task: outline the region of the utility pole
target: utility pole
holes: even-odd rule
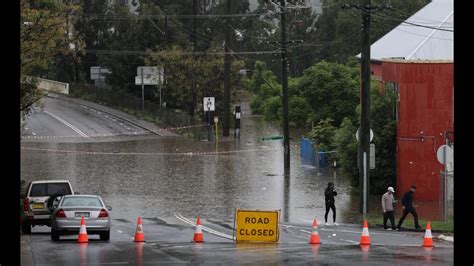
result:
[[[361,201],[362,201],[360,212],[365,215],[367,214],[368,204],[367,200],[369,193],[369,161],[367,157],[370,153],[370,23],[371,17],[369,12],[363,12],[366,11],[371,11],[366,8],[370,8],[371,0],[364,0],[362,16],[361,53],[361,86],[360,101],[361,105],[360,128],[359,149],[359,176]]]
[[[371,107],[370,94],[371,72],[370,67],[370,33],[371,11],[375,9],[385,9],[386,6],[371,6],[371,0],[362,0],[362,5],[353,5],[347,4],[343,5],[343,8],[347,7],[357,9],[361,11],[362,21],[361,44],[361,76],[360,100],[361,108],[360,123],[358,151],[358,157],[360,202],[360,206],[359,210],[361,214],[366,215],[368,211],[368,197],[370,194],[370,177],[369,172],[370,166],[370,162],[369,158],[370,154],[370,111]]]
[[[230,59],[231,61],[230,54],[230,50],[229,46],[230,42],[230,19],[228,16],[226,19],[225,41],[225,45],[224,47],[225,51],[224,62],[224,108],[223,131],[223,136],[229,136],[230,114]],[[231,0],[226,0],[226,13],[231,15]]]
[[[286,0],[279,0],[280,4],[278,5],[280,9],[281,19],[281,41],[272,41],[266,43],[274,43],[282,45],[281,46],[282,76],[282,87],[283,91],[282,95],[283,117],[283,128],[284,160],[284,168],[285,176],[289,173],[290,165],[290,142],[289,129],[288,106],[288,67],[289,67],[287,55],[289,43],[302,43],[302,40],[287,40],[286,25],[286,13],[288,13],[288,9],[286,7]]]
[[[192,121],[193,123],[194,121],[194,115],[197,97],[196,92],[195,71],[193,71],[192,76],[192,101],[190,110],[190,114]],[[192,36],[193,48],[193,52],[196,52],[196,46],[197,42],[196,33],[196,25],[197,5],[197,0],[193,0],[193,27]]]
[[[283,96],[282,100],[283,112],[283,116],[284,154],[284,169],[285,173],[289,172],[290,166],[290,157],[289,136],[288,101],[288,73],[287,46],[286,23],[286,13],[287,11],[285,7],[286,0],[280,0],[281,16],[281,48],[282,50],[281,54],[282,66],[282,80]]]

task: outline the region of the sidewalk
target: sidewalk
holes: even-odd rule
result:
[[[154,132],[158,135],[161,136],[171,137],[176,136],[180,136],[180,135],[170,131],[165,130],[159,127],[153,123],[140,119],[134,116],[118,110],[102,105],[77,98],[73,98],[68,96],[52,93],[48,93],[48,96],[52,98],[56,98],[74,103],[83,105],[118,117],[129,122],[139,125],[141,127]]]

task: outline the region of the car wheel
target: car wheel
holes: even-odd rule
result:
[[[56,230],[52,229],[51,232],[51,239],[54,241],[59,241],[60,237],[59,239],[59,232]]]
[[[24,220],[21,227],[23,234],[31,234],[31,225],[29,221],[25,220],[25,222]]]
[[[106,240],[107,242],[110,238],[110,231],[104,231],[106,232],[101,232],[100,235],[100,239],[102,240]]]

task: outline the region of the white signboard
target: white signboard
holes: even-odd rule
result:
[[[203,100],[203,108],[205,112],[208,111],[215,111],[215,98],[213,97],[204,97]]]
[[[159,82],[157,77],[148,76],[144,76],[143,79],[143,85],[159,85]],[[135,84],[138,85],[142,85],[142,77],[140,76],[136,76],[135,79]]]
[[[164,75],[163,70],[162,68],[155,66],[139,66],[141,67],[137,67],[137,75],[135,79],[135,84],[137,85],[141,85],[142,83],[141,76],[143,75],[144,79],[143,81],[143,85],[156,85],[163,84]]]
[[[161,70],[159,67],[155,66],[139,66],[141,67],[137,67],[137,76],[141,76],[142,74],[142,69],[143,71],[143,75],[147,76],[148,75],[155,76],[159,76],[161,71]]]
[[[92,80],[104,80],[106,77],[106,75],[111,73],[111,71],[106,68],[105,68],[98,66],[94,66],[90,68],[90,75]]]

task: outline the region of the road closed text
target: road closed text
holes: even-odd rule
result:
[[[238,242],[242,241],[261,242],[278,242],[278,211],[261,211],[237,210],[235,219],[236,221],[236,241]]]

